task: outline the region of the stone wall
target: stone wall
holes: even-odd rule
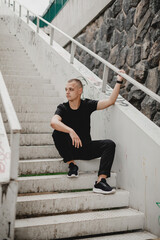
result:
[[[160,0],[117,0],[112,2],[111,6],[104,11],[97,19],[84,29],[82,33],[76,38],[79,42],[86,46],[100,56],[119,68],[125,69],[126,73],[156,93],[160,94]],[[127,81],[121,88],[121,95],[127,99],[131,103],[159,126],[160,126],[160,105],[155,101],[139,90]],[[77,47],[76,58],[90,69],[101,78],[103,73],[103,64],[93,58]],[[115,83],[115,77],[113,71],[110,71],[109,76],[109,84],[113,87]]]

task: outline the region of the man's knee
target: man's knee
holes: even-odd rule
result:
[[[116,145],[114,141],[110,140],[110,143],[113,149],[117,148],[116,147]]]
[[[68,147],[72,146],[71,140],[69,136],[69,134],[58,131],[54,131],[52,135],[53,139],[55,145],[58,150],[63,148],[67,146]]]
[[[108,148],[113,150],[111,151],[115,151],[116,145],[114,141],[110,140],[106,140],[106,147],[108,150]]]
[[[110,151],[113,153],[115,153],[115,150],[116,146],[115,142],[109,139],[108,138],[105,142],[105,148],[107,152]]]
[[[53,140],[56,141],[61,141],[65,139],[65,140],[69,138],[68,134],[66,133],[65,133],[58,131],[53,131],[52,136]]]

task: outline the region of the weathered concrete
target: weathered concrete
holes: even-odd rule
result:
[[[18,188],[19,193],[48,192],[63,191],[67,190],[88,189],[93,188],[94,183],[97,179],[97,173],[80,173],[79,177],[77,178],[68,178],[67,175],[58,175],[44,176],[24,177],[19,177],[18,180]],[[111,177],[109,179],[108,177],[108,182],[112,187],[116,187],[116,173],[111,173]]]
[[[115,194],[111,194],[107,196],[106,195],[96,194],[91,191],[84,192],[64,193],[56,194],[58,193],[52,194],[47,194],[28,196],[19,196],[17,199],[17,215],[19,219],[26,216],[31,217],[57,214],[58,213],[69,213],[73,212],[86,211],[100,209],[108,209],[112,208],[128,207],[129,199],[129,192],[122,190],[117,190]]]
[[[14,104],[14,106],[16,110],[17,113],[36,113],[34,114],[39,113],[50,113],[50,112],[54,113],[56,109],[58,104],[56,106],[53,102],[53,105],[49,104],[51,105],[42,104],[42,106],[39,102],[38,104],[34,104],[29,106],[21,104],[20,106],[20,104],[18,105]],[[48,120],[49,122],[50,124],[50,119]]]
[[[21,146],[24,145],[51,145],[53,144],[53,140],[51,134],[52,133],[42,133],[44,134],[38,133],[39,134],[33,133],[35,134],[29,133],[31,134],[21,134],[20,139],[20,144]]]
[[[67,172],[68,170],[68,165],[63,162],[62,158],[57,158],[59,159],[53,158],[55,159],[32,159],[28,161],[29,160],[21,160],[19,163],[19,175],[23,174],[27,175],[31,174],[46,173],[50,173]],[[79,167],[79,170],[83,172],[87,172],[98,171],[99,167],[100,159],[94,159],[92,160],[87,160],[89,161],[81,160],[77,160],[75,161]]]
[[[27,123],[21,123],[22,128],[22,132],[20,133],[24,134],[29,133],[27,134],[40,133],[50,133],[50,135],[53,131],[53,130],[50,126],[50,121],[48,120],[49,121],[37,123],[33,122],[29,123],[25,122]],[[9,127],[8,124],[5,124],[7,134],[8,133],[10,133]],[[43,112],[45,113],[44,110]]]
[[[18,183],[15,181],[11,181],[8,183],[0,184],[0,239],[14,239],[14,231],[15,221],[16,205],[17,195]]]
[[[137,232],[133,233],[126,233],[122,235],[120,234],[117,235],[116,233],[114,236],[108,235],[110,236],[106,236],[100,237],[92,238],[92,240],[143,240],[152,239],[156,239],[156,236],[147,232]],[[84,238],[84,240],[90,240],[90,238]]]
[[[50,120],[53,115],[53,110],[52,112],[44,113],[46,114],[42,113],[17,113],[18,118],[20,122],[37,122],[39,119],[39,122],[46,122],[48,120],[50,124]],[[7,121],[5,114],[2,111],[2,115],[5,122]]]
[[[50,82],[50,80],[48,79],[43,79],[43,78],[39,76],[35,76],[31,74],[33,73],[27,69],[26,68],[26,72],[22,72],[23,76],[18,76],[13,74],[13,70],[11,76],[8,73],[8,68],[7,70],[7,74],[3,74],[4,80],[5,78],[6,83],[11,84],[9,83],[13,82],[13,84],[25,83],[29,84],[27,83],[40,84],[38,83],[45,84],[49,84]],[[37,71],[34,72],[37,74]],[[24,69],[25,71],[25,68]]]
[[[27,239],[25,240],[34,239],[52,239],[50,238],[57,239],[67,237],[81,236],[84,235],[108,233],[118,231],[125,231],[127,230],[143,228],[143,221],[144,215],[136,210],[128,209],[122,209],[120,210],[98,211],[86,213],[72,214],[45,217],[37,218],[24,219],[16,220],[15,233],[16,239]],[[85,223],[83,222],[85,218]]]
[[[43,146],[20,146],[20,159],[33,159],[37,158],[38,159],[49,158],[60,157],[60,156],[55,146],[53,145],[45,145]]]

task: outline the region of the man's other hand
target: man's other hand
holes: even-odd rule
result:
[[[72,145],[76,147],[77,148],[82,147],[82,143],[79,137],[74,130],[71,130],[69,133],[70,136],[72,140]]]
[[[117,80],[119,81],[123,81],[124,79],[122,76],[118,75],[117,76]],[[118,71],[121,73],[124,73],[125,75],[125,71],[122,69]]]

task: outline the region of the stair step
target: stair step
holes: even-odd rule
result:
[[[21,58],[5,58],[1,59],[0,57],[0,64],[3,63],[3,66],[5,64],[9,65],[13,63],[15,64],[19,64],[17,65],[22,64],[20,65],[24,64],[25,65],[26,64],[33,65],[33,64],[29,58],[23,57]]]
[[[19,175],[36,174],[42,173],[42,174],[46,173],[50,173],[67,172],[68,170],[68,165],[65,163],[64,163],[62,158],[58,158],[56,159],[40,159],[24,160],[20,160],[19,163]],[[75,160],[75,161],[79,167],[79,170],[85,172],[93,171],[97,171],[99,167],[100,161],[100,160],[98,157],[97,159],[89,160]]]
[[[14,103],[13,101],[13,103],[16,113],[43,113],[52,112],[54,115],[54,113],[56,110],[58,104],[53,104],[55,103],[49,104],[43,104],[37,103],[39,104],[34,104],[30,103],[30,105],[24,104],[20,104],[19,102],[19,105]],[[34,123],[32,124],[33,126],[37,124],[38,127],[38,124],[40,124],[41,126],[39,127],[43,127],[42,125],[45,124],[43,125],[47,124],[47,120],[48,120],[48,126],[50,125],[50,121],[51,119],[46,119],[46,123],[38,123]],[[28,124],[27,123],[24,123],[24,128],[30,127],[26,125]],[[2,104],[0,104],[0,109],[2,109]]]
[[[9,61],[9,62],[14,61],[20,62],[22,61],[31,62],[31,60],[28,55],[27,56],[25,52],[23,53],[18,53],[14,52],[16,53],[8,53],[10,54],[2,53],[0,56],[0,62],[4,61],[2,62]]]
[[[87,238],[83,238],[83,240],[151,240],[155,239],[156,240],[157,237],[154,235],[148,232],[144,231],[138,231],[136,232],[128,233],[118,234],[105,236],[99,237]]]
[[[47,158],[59,158],[60,156],[55,146],[56,145],[45,145],[43,146],[20,146],[20,159],[33,159],[40,158],[38,159]]]
[[[17,198],[17,216],[22,218],[26,216],[29,217],[38,216],[61,213],[85,211],[101,209],[117,208],[124,207],[128,207],[129,201],[129,192],[122,190],[117,190],[115,194],[106,195],[98,194],[93,193],[92,191],[82,192],[61,193],[57,194],[49,194],[30,196],[22,196]]]
[[[12,102],[16,105],[18,105],[18,103],[20,103],[24,105],[24,104],[28,104],[28,105],[32,103],[33,104],[42,104],[44,105],[49,104],[53,104],[57,105],[63,102],[63,98],[59,97],[53,97],[55,96],[49,97],[41,96],[37,97],[39,96],[33,96],[31,100],[30,96],[11,96],[11,98]]]
[[[3,64],[7,64],[7,65],[11,63],[11,64],[16,62],[18,64],[22,64],[23,62],[24,66],[26,64],[33,64],[33,63],[27,56],[19,57],[7,56],[9,57],[0,57],[0,64],[3,63]]]
[[[6,85],[9,91],[9,89],[25,89],[29,90],[34,89],[39,90],[43,89],[42,90],[44,89],[45,90],[55,90],[55,86],[54,84],[44,83],[39,84],[39,82],[26,83],[22,81],[22,83],[10,82],[5,81]]]
[[[16,68],[16,71],[20,72],[18,71],[22,72],[24,72],[22,71],[29,73],[27,72],[34,71],[32,70],[38,71],[35,66],[16,66],[18,67],[12,66],[8,66],[4,65],[2,66],[1,64],[1,70],[6,71],[15,71]]]
[[[9,50],[5,51],[1,51],[1,57],[10,56],[16,57],[15,56],[17,57],[22,56],[27,56],[29,59],[29,56],[27,52],[21,47],[19,47],[23,49],[21,52],[17,51],[7,51]],[[0,40],[2,44],[4,43]],[[17,42],[18,44],[20,43],[18,42]]]
[[[17,43],[15,44],[10,45],[12,46],[8,46],[8,45],[4,43],[0,40],[1,43],[0,48],[0,52],[17,52],[17,51],[21,52],[25,52],[25,50],[21,45],[20,47]]]
[[[4,52],[1,52],[0,59],[3,60],[5,58],[23,58],[30,59],[29,55],[24,51],[20,52],[15,51],[17,52],[2,51]]]
[[[52,89],[48,89],[38,88],[39,89],[33,88],[32,87],[27,89],[25,88],[17,88],[15,89],[11,88],[13,89],[8,89],[8,91],[10,95],[25,96],[31,96],[29,97],[34,96],[58,96],[58,95],[57,91],[56,91]]]
[[[27,62],[23,63],[25,62],[10,61],[11,62],[6,61],[4,62],[0,62],[0,66],[1,64],[2,68],[5,67],[12,67],[13,68],[14,66],[15,70],[17,68],[25,68],[23,69],[28,68],[35,68],[35,65],[34,64],[30,62]]]
[[[41,133],[37,134],[21,134],[20,137],[20,144],[21,146],[26,145],[52,145],[53,143],[53,141],[51,133]]]
[[[73,214],[61,215],[45,217],[33,218],[16,220],[15,225],[15,238],[23,240],[24,239],[50,239],[69,238],[79,236],[91,235],[98,234],[124,231],[129,230],[142,229],[143,227],[144,214],[138,211],[131,209],[116,209],[118,210],[97,211],[93,212]]]
[[[9,40],[7,38],[9,37],[10,39],[11,35],[9,34],[4,38],[0,38],[1,45],[0,45],[2,50],[5,51],[3,50],[7,50],[9,53],[9,51],[13,51],[16,52],[18,48],[19,49],[24,51],[24,49],[17,40],[18,39],[14,38],[8,43],[5,42]]]
[[[25,122],[21,123],[22,130],[21,131],[22,134],[39,133],[48,133],[52,134],[53,130],[50,125],[50,120],[52,119],[48,119],[48,122],[38,123],[34,122],[36,123],[27,123]],[[5,123],[5,128],[7,133],[10,133],[10,128],[8,123]],[[47,111],[52,112],[51,111],[51,108],[50,111],[48,107],[46,110]],[[24,110],[23,108],[23,111],[27,112],[32,110]],[[15,110],[19,112],[19,109],[14,108],[17,109]],[[53,110],[54,112],[56,108],[52,108]],[[35,112],[39,110],[40,109],[36,110],[35,111]]]
[[[20,137],[20,146],[38,146],[49,145],[53,145],[52,133],[36,133],[38,134],[34,133],[33,134],[29,133],[31,134],[21,134]],[[8,135],[8,139],[10,140],[10,134],[6,134]]]
[[[45,79],[40,76],[36,76],[30,75],[32,74],[28,71],[29,72],[25,74],[27,75],[22,76],[14,75],[11,76],[7,74],[3,74],[3,76],[5,80],[6,83],[11,84],[18,85],[20,83],[27,84],[27,80],[28,81],[30,82],[28,83],[33,82],[33,84],[35,84],[41,82],[43,83],[44,81],[44,85],[46,82],[46,84],[50,84],[50,79]],[[32,72],[36,72],[36,73],[38,72],[34,71]]]
[[[68,178],[67,175],[48,175],[44,176],[24,177],[19,177],[18,179],[18,183],[19,193],[25,193],[46,192],[64,191],[68,190],[87,189],[93,188],[94,183],[97,179],[97,173],[80,173],[78,178]],[[116,175],[115,173],[111,173],[111,177],[107,180],[109,185],[113,186],[111,187],[116,187]]]
[[[20,76],[9,76],[9,78],[8,78],[8,74],[7,76],[8,80],[7,78],[6,80],[6,75],[3,75],[3,77],[7,86],[12,85],[10,86],[15,85],[21,85],[22,88],[23,86],[23,84],[41,84],[39,85],[44,84],[50,84],[50,80],[48,79],[44,79],[40,77],[36,76],[29,76],[29,74],[26,78],[23,74],[23,76],[18,75]]]
[[[44,122],[49,121],[49,123],[52,117],[53,117],[54,111],[50,112],[44,113],[26,113],[22,112],[24,113],[20,112],[22,113],[17,112],[17,116],[20,122],[37,122],[35,121]],[[4,112],[2,112],[2,114],[4,122],[8,121],[7,120],[7,118]],[[57,94],[58,96],[57,92],[54,92],[55,97]],[[53,97],[54,99],[54,96]]]
[[[29,73],[29,77],[32,76],[39,76],[40,78],[40,74],[36,71],[35,70],[29,71],[25,70],[27,71],[20,71],[16,69],[17,70],[8,70],[5,69],[1,70],[3,77],[4,75],[13,76],[17,76],[24,77],[22,76],[27,75],[27,78]]]

